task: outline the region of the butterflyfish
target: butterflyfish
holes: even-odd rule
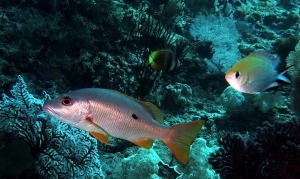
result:
[[[45,102],[42,109],[59,120],[70,125],[89,132],[92,135],[104,143],[109,144],[108,136],[110,136],[127,140],[139,146],[147,149],[151,148],[155,138],[164,142],[180,162],[187,164],[189,158],[190,146],[193,141],[204,124],[204,120],[196,120],[192,122],[171,126],[171,127],[163,125],[163,115],[159,108],[148,102],[139,101],[133,98],[119,92],[111,90],[98,88],[87,88],[69,92],[59,97]]]
[[[159,50],[152,52],[150,56],[149,57],[149,63],[150,63],[152,68],[156,70],[160,70],[171,71],[175,69],[179,64],[179,60],[177,59],[176,58],[175,53],[172,52],[167,50]]]
[[[253,93],[268,91],[276,89],[279,85],[284,84],[289,84],[292,82],[287,77],[283,75],[291,66],[285,68],[279,71],[275,70],[277,66],[280,61],[280,58],[269,53],[263,50],[257,50],[246,57],[237,62],[226,74],[225,78],[230,85],[236,90],[244,93],[255,94]]]

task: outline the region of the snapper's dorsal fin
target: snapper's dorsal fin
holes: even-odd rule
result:
[[[154,119],[161,123],[165,122],[164,121],[163,114],[159,108],[153,104],[148,102],[140,101],[139,101],[141,105],[143,105],[154,117]]]
[[[249,56],[257,57],[268,61],[274,66],[275,69],[277,67],[279,62],[280,62],[280,58],[276,55],[272,55],[271,53],[265,51],[265,50],[260,49],[258,50],[257,50],[249,54]]]
[[[138,102],[148,110],[153,116],[155,120],[161,123],[165,122],[164,121],[163,114],[159,108],[153,104],[148,102],[140,101],[132,97],[115,90],[109,90],[117,93],[118,93],[124,96],[132,99]]]

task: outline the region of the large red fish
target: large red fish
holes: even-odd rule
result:
[[[108,136],[124,139],[132,142],[137,145],[147,149],[151,148],[153,143],[154,139],[162,140],[171,150],[180,162],[187,164],[190,150],[190,146],[193,141],[204,124],[204,120],[198,120],[191,122],[170,127],[162,125],[163,121],[163,114],[156,106],[150,103],[136,100],[119,92],[105,89],[93,88],[87,88],[73,91],[52,100],[46,101],[42,109],[60,120],[68,124],[87,131],[95,137],[105,143],[109,145]]]

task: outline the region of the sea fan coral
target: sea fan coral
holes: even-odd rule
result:
[[[214,51],[214,55],[213,55],[212,59],[206,60],[210,71],[212,72],[216,69],[225,73],[226,71],[240,59],[241,59],[241,55],[239,50],[237,46],[239,35],[235,25],[236,21],[227,17],[220,17],[213,15],[205,16],[201,15],[196,18],[194,23],[190,26],[190,33],[195,40],[199,40],[202,42],[212,42],[212,47]]]
[[[11,141],[18,140],[25,142],[29,147],[31,152],[25,153],[34,159],[33,164],[31,168],[18,174],[20,178],[31,178],[92,178],[96,176],[102,176],[101,166],[98,158],[97,141],[88,134],[80,130],[61,123],[57,120],[46,115],[42,112],[40,107],[49,96],[44,92],[45,97],[42,99],[36,99],[28,92],[26,84],[21,76],[18,76],[18,81],[11,91],[12,97],[3,94],[3,101],[0,101],[0,142],[5,145]],[[0,174],[0,178],[16,176],[15,172],[11,174],[7,173],[6,175]]]

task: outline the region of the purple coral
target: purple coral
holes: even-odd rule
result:
[[[218,140],[221,147],[216,153],[211,155],[209,162],[212,165],[214,170],[223,178],[238,179],[268,178],[293,179],[300,179],[300,124],[299,120],[295,118],[287,122],[276,122],[272,124],[265,122],[263,127],[257,127],[257,133],[253,140],[244,140],[241,136],[236,134],[227,136]]]

